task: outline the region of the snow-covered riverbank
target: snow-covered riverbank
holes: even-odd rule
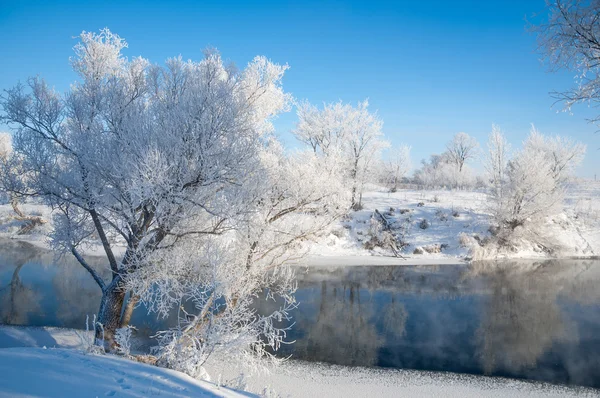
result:
[[[352,262],[375,265],[381,262],[402,264],[403,261],[387,260],[393,253],[386,245],[373,247],[371,239],[377,231],[371,220],[381,217],[373,214],[377,211],[393,226],[405,245],[399,253],[412,264],[460,262],[473,255],[472,248],[489,236],[490,220],[487,195],[483,192],[472,191],[424,190],[401,190],[392,194],[381,188],[374,187],[363,195],[364,209],[352,213],[335,228],[332,233],[311,246],[308,264],[330,264],[334,258],[353,258]],[[586,180],[573,183],[567,191],[564,212],[548,220],[539,233],[543,239],[559,249],[553,256],[524,240],[516,251],[501,253],[479,253],[480,259],[511,258],[549,258],[592,257],[600,255],[600,182]]]
[[[500,254],[479,250],[478,243],[490,236],[490,221],[487,197],[483,191],[415,190],[400,190],[392,194],[382,187],[372,186],[363,196],[363,209],[352,213],[332,227],[332,231],[314,241],[306,242],[307,256],[295,263],[303,265],[327,266],[333,264],[344,265],[456,264],[469,259],[473,254],[473,248],[477,249],[479,259],[510,258],[550,258],[592,257],[600,255],[600,182],[586,180],[573,182],[567,191],[564,212],[547,220],[540,233],[549,244],[559,248],[553,256],[524,240],[517,250]],[[53,226],[50,222],[25,235],[17,235],[21,223],[13,218],[13,210],[9,204],[0,205],[0,237],[10,238],[26,241],[40,247],[48,248],[47,236]],[[381,245],[373,244],[373,236],[378,234],[378,226],[371,221],[380,217],[376,211],[392,225],[404,245],[399,247],[398,257],[386,244]],[[41,216],[51,221],[51,210],[44,205],[26,204],[21,206],[25,213]],[[87,255],[103,255],[102,246],[92,241],[85,249]],[[116,243],[116,255],[124,253],[125,246]]]
[[[0,326],[0,397],[54,397],[58,398],[114,396],[119,397],[146,397],[150,396],[173,397],[241,397],[254,395],[242,393],[204,381],[194,379],[182,373],[141,363],[112,355],[99,355],[86,352],[87,342],[91,335],[86,336],[86,332],[70,329],[35,327]]]
[[[0,397],[54,397],[58,398],[114,396],[123,397],[147,397],[151,396],[172,397],[234,397],[253,396],[244,394],[200,380],[196,380],[182,373],[136,362],[110,355],[95,355],[72,349],[18,348],[0,349]]]
[[[0,396],[20,396],[74,397],[117,396],[143,397],[154,395],[177,397],[202,396],[212,397],[216,396],[231,397],[243,395],[208,382],[195,380],[180,373],[112,356],[101,356],[82,353],[81,332],[68,329],[0,326],[0,373]],[[290,360],[266,373],[247,375],[241,383],[251,395],[294,397],[405,397],[424,396],[447,397],[591,397],[600,395],[599,391],[586,388],[559,386],[543,383],[469,375],[420,371],[338,366]],[[239,380],[239,369],[215,360],[208,364],[207,368],[213,380]]]

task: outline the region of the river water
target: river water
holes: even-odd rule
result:
[[[600,388],[600,260],[555,260],[532,262],[479,263],[468,265],[417,266],[311,267],[298,267],[298,308],[292,312],[294,324],[288,335],[289,343],[281,348],[279,355],[300,359],[352,366],[372,366],[505,376]],[[51,252],[23,243],[3,239],[0,243],[0,320],[3,324],[84,328],[86,317],[96,313],[101,294],[99,289],[87,272],[70,258],[56,259]],[[170,319],[159,321],[140,307],[131,319],[141,335],[148,335],[159,326],[174,321]],[[277,302],[260,300],[256,304],[258,311],[267,312],[277,306]],[[109,271],[102,260],[91,258],[91,262],[108,277]]]

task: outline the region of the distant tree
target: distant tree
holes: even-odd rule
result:
[[[25,177],[21,172],[21,159],[18,154],[14,154],[12,144],[12,137],[7,133],[0,133],[0,176],[2,176],[6,182],[10,180],[22,182]],[[22,196],[14,192],[7,192],[9,200],[15,214],[14,219],[24,222],[17,234],[24,234],[29,232],[37,226],[45,224],[47,221],[39,216],[26,215],[19,206],[23,199]]]
[[[510,155],[510,145],[507,141],[499,126],[495,125],[492,125],[492,130],[488,137],[488,151],[484,159],[484,165],[488,179],[491,185],[492,195],[501,197],[503,193],[503,189],[506,178],[506,170]],[[499,197],[496,201],[502,201]]]
[[[383,169],[391,191],[393,192],[397,191],[399,184],[411,168],[411,164],[410,153],[411,147],[406,145],[400,145],[399,147],[390,149],[390,155],[388,160],[383,163]]]
[[[431,155],[429,161],[422,160],[422,167],[415,171],[414,177],[416,182],[423,185],[428,188],[473,188],[476,184],[476,180],[472,172],[466,164],[460,172],[458,166],[452,159],[447,151],[443,153]]]
[[[466,162],[475,157],[478,146],[476,139],[462,132],[456,134],[453,138],[453,140],[447,144],[447,156],[450,162],[456,165],[459,173],[461,173]]]
[[[299,120],[296,128],[293,132],[297,139],[306,144],[317,154],[332,158],[337,158],[342,169],[346,171],[346,177],[351,188],[351,196],[352,208],[356,209],[361,207],[362,191],[373,162],[381,152],[388,144],[383,138],[382,127],[383,123],[377,115],[368,111],[368,101],[362,101],[355,107],[341,102],[326,104],[322,110],[306,102],[298,105],[298,114]]]
[[[575,103],[588,102],[597,107],[600,103],[600,2],[587,0],[547,0],[548,16],[546,21],[532,28],[538,34],[539,49],[552,69],[567,69],[576,73],[576,85],[568,91],[552,93],[553,97],[564,104],[566,110],[570,110]],[[592,122],[599,122],[600,117],[592,118]]]

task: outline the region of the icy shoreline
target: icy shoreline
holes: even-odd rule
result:
[[[0,372],[0,396],[13,396],[18,393],[23,394],[54,396],[65,396],[66,387],[73,389],[75,396],[114,392],[121,396],[144,396],[150,385],[163,396],[204,396],[242,396],[234,391],[203,381],[194,380],[180,373],[143,364],[112,356],[100,356],[82,353],[81,332],[70,329],[0,326]],[[268,372],[245,376],[244,383],[248,392],[265,396],[310,397],[322,396],[333,397],[361,397],[376,396],[381,398],[402,396],[471,397],[585,397],[600,396],[600,391],[588,388],[563,386],[531,381],[451,373],[377,368],[350,367],[292,360],[287,360],[280,368],[271,368]],[[206,367],[214,380],[236,380],[242,370],[230,364],[212,360]],[[19,382],[30,373],[42,367],[53,368],[53,372],[39,372],[36,380],[42,390]],[[104,374],[119,374],[115,383],[106,377],[94,381],[90,375],[96,375],[89,369],[104,369]],[[45,384],[54,382],[67,372],[71,375],[68,387],[61,384]],[[47,345],[46,349],[40,348],[53,340],[54,346]],[[120,389],[122,385],[131,386],[128,390]]]

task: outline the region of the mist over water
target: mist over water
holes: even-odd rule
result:
[[[506,376],[600,388],[600,260],[554,260],[533,262],[477,263],[469,265],[346,267],[299,267],[297,271],[298,290],[296,294],[299,305],[292,315],[294,324],[288,334],[289,344],[283,345],[278,355],[350,366],[374,366]],[[98,309],[101,291],[86,271],[70,258],[55,259],[53,253],[24,243],[2,239],[0,243],[0,322],[4,324],[85,328],[86,315],[92,317]],[[138,329],[137,336],[146,337],[158,328],[174,324],[177,318],[158,319],[140,306],[134,313],[132,322]],[[261,298],[255,303],[258,311],[270,311],[279,303]],[[108,277],[110,273],[102,258],[90,258],[89,262]]]

